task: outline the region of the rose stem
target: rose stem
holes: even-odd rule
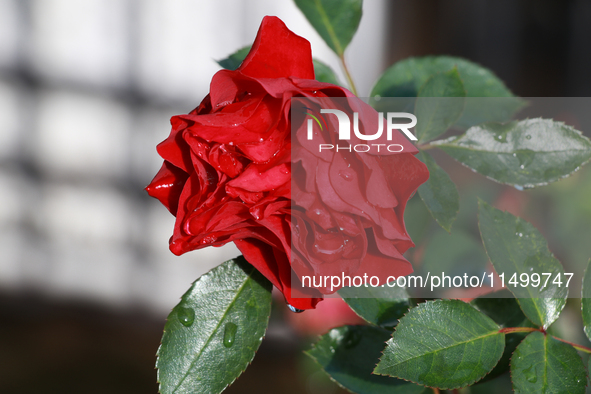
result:
[[[586,353],[591,353],[591,348],[573,343],[557,337],[554,336],[552,337],[560,341],[568,344],[572,346],[576,349],[582,351]]]
[[[349,71],[345,60],[344,54],[340,55],[340,60],[346,77],[352,93],[357,96],[358,96],[357,90],[355,84]]]

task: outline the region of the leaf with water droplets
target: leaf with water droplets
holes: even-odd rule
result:
[[[342,326],[331,330],[326,334],[321,336],[318,341],[306,354],[313,358],[333,380],[343,387],[355,393],[362,394],[420,394],[429,393],[429,389],[399,379],[371,374],[378,361],[386,342],[390,337],[390,332],[381,328],[366,326]]]
[[[252,360],[262,340],[267,326],[271,308],[271,283],[241,257],[226,262],[200,277],[182,297],[181,301],[171,312],[166,323],[161,345],[158,351],[157,367],[161,393],[220,393],[241,374]]]
[[[442,168],[438,166],[434,159],[426,151],[420,151],[417,156],[426,164],[429,171],[429,179],[418,188],[418,193],[432,216],[442,228],[449,232],[456,217],[459,210],[459,195],[455,185],[448,175]]]
[[[547,184],[568,176],[577,170],[591,158],[591,141],[573,128],[562,123],[547,119],[536,118],[506,123],[489,123],[471,127],[465,134],[438,141],[432,143],[466,166],[495,181],[519,187],[530,188]]]
[[[582,284],[581,307],[584,327],[584,331],[588,338],[591,339],[591,259],[590,259],[584,274]]]
[[[507,212],[502,212],[479,199],[479,226],[483,242],[487,253],[497,273],[503,274],[505,279],[504,284],[513,293],[525,315],[535,324],[546,328],[557,319],[565,305],[568,291],[562,265],[550,252],[546,241],[537,229],[528,222]],[[557,276],[562,280],[561,285],[554,281]],[[515,274],[516,285],[509,283]],[[534,282],[532,278],[540,280]]]
[[[383,327],[393,327],[397,324],[399,319],[408,311],[412,304],[412,302],[405,288],[388,286],[382,287],[345,287],[339,290],[338,293],[354,312],[369,323]]]
[[[494,368],[502,355],[505,343],[504,334],[499,332],[499,326],[491,319],[468,304],[458,300],[438,300],[420,304],[401,319],[376,368],[374,373],[397,377],[423,385],[445,389],[452,389],[467,386],[481,379]]]
[[[586,370],[581,358],[572,346],[559,341],[541,332],[533,332],[526,337],[517,348],[511,359],[511,375],[515,393],[584,393],[587,382]]]

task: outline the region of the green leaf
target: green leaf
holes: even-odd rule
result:
[[[242,48],[238,50],[232,54],[228,57],[224,59],[216,61],[219,65],[225,69],[232,70],[236,70],[241,64],[251,49],[251,45]]]
[[[457,121],[461,117],[464,107],[464,100],[460,98],[466,97],[466,92],[456,67],[446,72],[438,73],[429,78],[419,90],[415,106],[415,114],[418,120],[416,127],[416,134],[418,139],[418,143],[424,143],[442,134]]]
[[[484,377],[496,365],[503,353],[505,335],[499,332],[499,326],[488,317],[478,311],[468,304],[458,300],[439,300],[431,302],[426,302],[410,310],[408,314],[401,319],[392,338],[388,341],[382,357],[373,373],[384,374],[408,380],[423,385],[445,389],[452,389],[470,385]]]
[[[591,267],[591,258],[589,261],[583,277],[582,287],[581,304],[582,314],[584,327],[584,331],[588,338],[591,339]]]
[[[271,308],[271,283],[241,257],[224,263],[197,279],[168,317],[158,354],[157,367],[161,393],[220,393],[241,374],[252,360],[262,340],[267,326]]]
[[[335,73],[329,66],[322,62],[316,59],[313,59],[314,69],[315,75],[315,79],[320,82],[330,83],[336,85],[342,86]]]
[[[531,332],[517,348],[511,360],[511,374],[515,393],[584,393],[587,382],[586,369],[580,357],[572,346],[561,342],[541,332]]]
[[[295,3],[311,24],[327,44],[337,55],[342,56],[346,48],[356,32],[360,22],[362,14],[362,0],[295,0]]]
[[[316,361],[333,380],[343,387],[355,393],[362,394],[380,394],[384,393],[401,394],[413,394],[428,393],[427,389],[402,380],[372,374],[373,369],[379,358],[386,342],[390,337],[390,332],[381,328],[368,326],[342,326],[331,330],[326,334],[320,337],[319,341],[305,353]]]
[[[490,123],[472,127],[465,134],[432,143],[466,166],[495,181],[526,188],[545,185],[565,177],[576,171],[591,158],[591,141],[575,129],[560,122],[539,118],[511,122],[504,124]]]
[[[426,151],[420,151],[417,156],[425,163],[429,171],[429,179],[418,188],[418,193],[433,217],[441,227],[450,232],[459,210],[459,195],[455,185],[446,172],[440,167],[436,163],[432,157]]]
[[[338,293],[351,308],[358,315],[369,323],[383,327],[393,327],[397,324],[399,319],[408,311],[412,303],[406,289],[399,287],[391,287],[387,286],[383,287],[365,287],[346,287],[341,289]]]
[[[507,212],[502,212],[479,199],[479,226],[483,242],[487,253],[497,273],[505,277],[504,284],[516,297],[525,315],[535,324],[545,329],[556,320],[566,303],[568,289],[562,265],[552,254],[549,250],[546,241],[536,228],[526,221]],[[536,288],[531,282],[532,274],[539,274],[540,282]],[[508,284],[514,274],[518,285]],[[562,283],[552,283],[557,276]],[[530,278],[530,284],[526,283],[526,278]],[[548,281],[543,274],[549,274]],[[522,288],[522,283],[527,285]]]
[[[476,298],[470,303],[480,311],[492,319],[502,328],[509,327],[531,327],[532,323],[527,319],[521,310],[519,304],[508,290],[502,290],[483,297]],[[505,348],[501,358],[493,370],[479,383],[491,380],[504,373],[509,369],[511,356],[519,344],[527,334],[518,332],[505,336]]]
[[[489,69],[461,58],[446,56],[430,56],[418,58],[409,58],[396,63],[384,72],[372,89],[371,96],[392,97],[416,97],[421,87],[433,75],[441,72],[445,72],[456,67],[465,89],[467,97],[486,97],[503,99],[485,99],[486,105],[482,105],[483,100],[467,100],[462,118],[457,123],[463,127],[467,127],[487,121],[504,121],[509,119],[520,109],[524,106],[523,100],[515,97],[499,78],[494,75]]]

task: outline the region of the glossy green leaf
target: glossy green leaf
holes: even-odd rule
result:
[[[351,308],[352,310],[369,323],[383,327],[393,327],[397,324],[399,319],[408,311],[412,304],[412,302],[406,290],[400,287],[391,287],[387,286],[381,287],[346,287],[341,289],[338,293]]]
[[[358,28],[362,14],[362,0],[295,0],[296,5],[303,13],[314,28],[328,45],[337,55],[342,56],[346,48],[352,39]]]
[[[442,168],[438,166],[434,159],[426,151],[420,151],[417,156],[425,163],[429,171],[429,179],[418,188],[418,193],[433,217],[441,227],[450,232],[459,210],[459,195],[455,185],[448,175]]]
[[[415,105],[415,115],[418,121],[415,129],[418,143],[424,143],[446,132],[452,125],[458,121],[462,114],[464,107],[464,98],[466,94],[463,84],[456,67],[446,72],[438,73],[430,77],[420,89],[417,98]]]
[[[581,358],[573,347],[540,332],[531,332],[517,348],[511,360],[511,374],[515,393],[561,393],[584,394],[587,382],[586,370]]]
[[[329,83],[337,85],[342,86],[338,78],[333,69],[326,64],[316,59],[313,59],[315,78],[317,81],[322,82]]]
[[[545,185],[570,175],[591,158],[591,141],[575,129],[560,122],[538,118],[510,122],[505,124],[490,123],[472,127],[465,134],[432,143],[466,166],[495,181],[526,188]]]
[[[591,339],[591,267],[591,258],[589,261],[583,277],[582,287],[581,304],[582,314],[584,327],[584,331],[588,338]]]
[[[530,327],[534,325],[525,317],[518,303],[511,293],[507,290],[501,290],[483,297],[476,298],[470,303],[480,311],[492,319],[502,328],[509,327]],[[509,370],[511,356],[519,344],[528,333],[512,333],[505,336],[505,348],[501,358],[495,367],[481,382],[489,381],[504,373]]]
[[[507,212],[500,211],[479,199],[479,226],[483,242],[487,253],[497,273],[505,276],[504,284],[516,297],[524,313],[534,324],[546,328],[556,320],[566,303],[568,289],[562,265],[552,254],[549,250],[546,241],[536,228],[526,221]],[[531,280],[533,274],[538,274],[540,281],[537,286]],[[509,283],[514,274],[518,286]],[[557,276],[563,284],[553,283]]]
[[[182,297],[181,301],[171,312],[166,323],[161,345],[158,351],[157,367],[161,393],[220,393],[241,374],[252,360],[264,336],[271,309],[271,283],[241,257],[226,262],[200,277]]]
[[[492,320],[468,304],[458,300],[439,300],[420,304],[401,319],[376,368],[373,373],[393,376],[431,387],[450,389],[467,386],[481,379],[494,368],[502,355],[505,342],[503,333],[499,333],[499,326]]]
[[[386,342],[390,337],[390,332],[381,328],[368,326],[342,326],[331,330],[326,334],[320,337],[319,341],[306,353],[316,361],[333,380],[343,387],[357,394],[380,394],[384,393],[401,394],[411,394],[428,393],[428,389],[399,379],[371,374],[378,361]]]
[[[242,62],[248,54],[252,46],[248,45],[238,50],[226,58],[221,60],[216,61],[218,64],[225,69],[232,70],[236,70],[240,66]]]
[[[484,100],[485,106],[482,100],[467,100],[462,117],[457,123],[463,127],[467,127],[489,121],[504,121],[510,119],[514,113],[524,106],[523,100],[515,97],[499,78],[486,68],[461,58],[446,56],[429,56],[418,58],[408,58],[396,63],[384,72],[372,89],[371,96],[392,97],[416,97],[421,87],[430,77],[438,73],[445,72],[456,67],[465,89],[467,97],[502,98]]]

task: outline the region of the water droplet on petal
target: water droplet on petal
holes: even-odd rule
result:
[[[203,245],[208,244],[214,243],[217,239],[217,237],[213,235],[209,235],[205,237],[200,241]]]
[[[296,308],[290,304],[287,304],[288,308],[293,312],[296,313],[300,313],[305,312],[303,311],[305,310]]]
[[[343,170],[339,171],[339,176],[345,180],[347,181],[351,181],[353,177],[353,175],[351,172]]]
[[[228,144],[228,145],[233,146],[234,144],[231,140]]]
[[[181,324],[185,326],[185,327],[189,327],[193,324],[195,316],[195,311],[191,308],[182,307],[178,307],[177,310],[177,318]]]
[[[259,140],[259,142],[263,142],[265,140],[261,137]]]
[[[232,323],[226,323],[225,327],[224,328],[223,345],[227,348],[229,348],[233,346],[235,342],[236,333],[238,328],[236,324]]]

